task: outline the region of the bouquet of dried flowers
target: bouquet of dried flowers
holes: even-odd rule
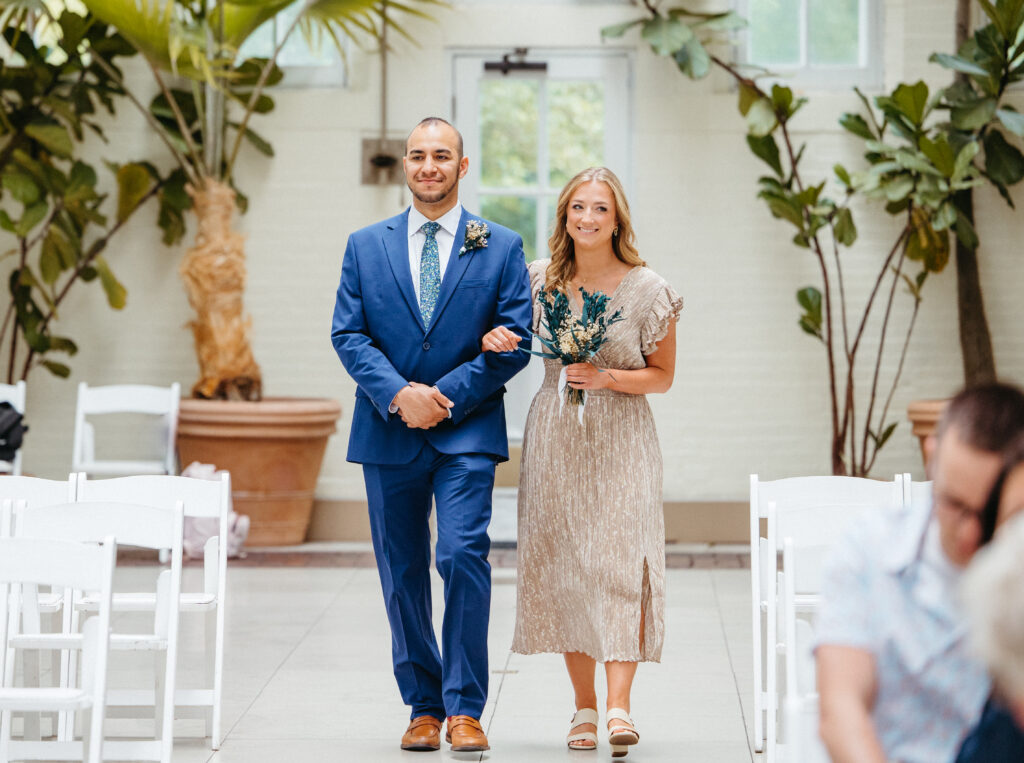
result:
[[[578,319],[572,312],[567,294],[561,291],[540,290],[537,299],[543,310],[541,324],[549,336],[544,338],[539,332],[534,335],[549,352],[539,352],[523,347],[524,351],[544,358],[560,360],[563,366],[590,360],[599,350],[605,341],[608,328],[622,319],[621,309],[606,317],[610,297],[599,291],[592,294],[580,287],[582,309]],[[564,369],[558,387],[565,390],[565,401],[572,405],[583,406],[585,401],[585,390],[571,388],[565,381]]]

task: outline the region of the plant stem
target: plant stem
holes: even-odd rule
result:
[[[885,425],[885,419],[899,383],[908,351],[911,336],[919,312],[921,299],[917,298],[915,300],[914,307],[904,341],[897,370],[893,380],[892,385],[881,413],[878,430],[880,433]],[[877,446],[873,452],[870,462],[865,471],[869,473],[875,462],[878,452]]]
[[[152,62],[146,59],[161,91],[169,104],[193,162],[193,167],[198,176],[196,179],[199,184],[211,173],[205,165],[191,135],[191,127],[185,119],[173,94],[164,81],[160,74],[158,67]]]
[[[190,182],[197,183],[198,178],[191,164],[170,140],[166,133],[165,129],[154,116],[135,96],[127,87],[115,68],[98,55],[93,58],[99,66],[113,79],[121,86],[123,92],[136,107],[146,120],[155,133],[170,151],[176,162],[187,175]]]
[[[870,436],[871,419],[876,398],[889,321],[896,292],[906,255],[904,248],[894,269],[892,285],[884,314],[876,357],[872,383],[867,412],[865,418],[865,431],[862,443],[862,464],[867,464],[868,443]],[[909,225],[901,233],[899,241],[903,240],[909,233]],[[877,431],[877,436],[881,436],[883,421]],[[875,450],[877,451],[877,440]]]
[[[235,162],[249,121],[254,111],[255,106],[261,96],[267,80],[276,65],[276,61],[280,53],[290,36],[297,27],[304,13],[313,0],[306,0],[301,11],[297,15],[274,50],[272,55],[263,68],[246,105],[242,120],[237,128],[235,140],[225,169],[224,180],[230,182]]]
[[[67,295],[70,289],[80,276],[83,271],[104,251],[111,237],[121,228],[128,218],[118,220],[103,237],[96,240],[89,248],[88,254],[79,262],[69,278],[60,291],[55,297],[49,310],[40,321],[38,328],[39,333],[43,332],[56,314],[58,308]],[[147,200],[157,194],[163,183],[157,182],[139,201],[135,209],[141,208]],[[26,379],[36,352],[30,348],[22,370],[22,378]],[[11,362],[13,368],[13,356]]]

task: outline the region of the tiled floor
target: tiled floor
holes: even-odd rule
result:
[[[515,571],[495,567],[490,638],[492,684],[483,720],[493,749],[485,754],[413,753],[399,751],[398,741],[407,719],[390,671],[390,640],[375,569],[364,567],[262,567],[234,565],[229,571],[228,648],[225,679],[224,726],[226,738],[219,752],[213,754],[203,740],[178,737],[174,763],[289,763],[481,760],[500,762],[592,761],[610,758],[603,740],[598,754],[566,751],[563,741],[571,711],[569,685],[559,655],[522,656],[509,653],[515,612]],[[750,575],[746,569],[723,569],[715,556],[715,561],[667,571],[667,638],[661,664],[642,664],[635,684],[632,710],[643,739],[626,760],[650,762],[735,763],[755,761],[748,739],[751,644],[748,608]],[[179,683],[191,686],[200,663],[201,621],[186,617],[183,621],[183,649]],[[139,675],[148,663],[124,664],[111,679],[113,685]],[[179,721],[178,734],[197,733],[197,721]],[[185,571],[188,583],[197,586],[202,570],[192,566]],[[123,576],[147,574],[146,566],[121,570]],[[440,580],[434,601],[440,601]]]

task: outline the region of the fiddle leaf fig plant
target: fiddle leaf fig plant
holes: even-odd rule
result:
[[[55,16],[45,4],[28,3],[23,5],[0,5],[5,50],[0,62],[0,263],[10,300],[0,317],[0,350],[6,383],[24,379],[39,366],[62,378],[71,374],[67,359],[77,354],[78,344],[66,332],[71,323],[63,313],[67,298],[83,284],[95,283],[112,309],[123,309],[127,294],[106,255],[110,241],[150,198],[158,198],[162,217],[171,206],[176,192],[173,179],[162,175],[151,163],[139,162],[121,164],[110,162],[99,169],[84,158],[82,143],[88,131],[105,140],[101,117],[115,114],[115,103],[125,95],[110,71],[119,72],[117,59],[135,55],[125,39],[94,17],[66,10]],[[112,173],[107,183],[101,183],[101,173]],[[104,188],[114,186],[115,198]]]
[[[647,15],[602,30],[603,38],[620,37],[636,27],[655,55],[671,58],[681,73],[694,80],[706,76],[713,66],[729,74],[737,87],[739,112],[746,122],[748,147],[771,171],[758,179],[758,194],[774,217],[793,227],[793,244],[808,250],[817,264],[821,283],[797,290],[799,328],[822,343],[827,362],[831,423],[830,457],[833,473],[866,476],[897,426],[888,414],[902,372],[926,280],[947,267],[953,245],[973,251],[979,246],[973,218],[962,202],[974,187],[989,181],[1012,203],[1006,188],[1024,178],[1024,157],[1009,138],[1024,135],[1024,118],[1003,100],[1007,85],[1024,77],[1024,0],[981,2],[992,23],[976,33],[955,57],[939,53],[932,59],[967,76],[967,81],[933,94],[924,82],[901,85],[872,101],[856,90],[864,110],[841,115],[840,125],[863,144],[864,165],[853,169],[835,163],[832,178],[808,178],[802,166],[806,144],[797,145],[791,124],[807,101],[782,84],[762,85],[764,71],[724,60],[714,53],[723,35],[746,24],[732,12],[702,13],[645,0],[633,0]],[[864,300],[855,304],[844,283],[844,253],[856,244],[858,232],[850,201],[858,194],[876,203],[874,208],[899,222],[891,247],[877,253],[876,274]],[[885,360],[894,319],[893,307],[900,285],[913,303],[910,316],[900,331],[895,370],[887,374]],[[863,342],[872,316],[878,312],[880,324],[879,340],[868,349]],[[854,383],[865,378],[864,365],[870,382],[865,390]],[[938,119],[948,111],[948,122]]]

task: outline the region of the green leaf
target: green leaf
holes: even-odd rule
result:
[[[71,139],[67,131],[61,124],[31,123],[25,127],[25,133],[34,140],[41,144],[46,150],[55,155],[64,158],[70,158],[73,148]]]
[[[919,147],[922,152],[943,175],[950,178],[954,173],[956,162],[956,157],[950,144],[945,135],[941,135],[933,141],[926,136],[922,136],[919,142]]]
[[[849,208],[844,207],[839,210],[836,216],[834,226],[834,230],[837,241],[842,244],[849,247],[853,245],[857,238],[857,230],[851,212]]]
[[[764,96],[754,85],[741,81],[739,87],[739,110],[742,116],[746,117],[752,105]]]
[[[992,130],[986,133],[984,141],[985,153],[985,165],[986,173],[995,181],[1005,186],[1012,186],[1024,178],[1024,155],[1014,146],[1007,142],[1000,131]]]
[[[974,226],[968,218],[962,213],[958,211],[957,220],[955,224],[955,230],[957,237],[964,246],[971,250],[976,250],[980,243]]]
[[[876,450],[880,450],[886,443],[897,427],[898,422],[892,422],[882,433],[879,437],[875,432],[869,430],[868,434],[874,442]]]
[[[246,139],[259,151],[266,156],[270,157],[274,157],[274,151],[272,146],[267,140],[263,138],[251,129],[247,127],[244,133]]]
[[[920,173],[929,174],[942,175],[926,157],[923,153],[918,153],[908,150],[900,149],[894,155],[896,162],[905,169]]]
[[[691,79],[700,79],[706,76],[710,72],[711,59],[703,45],[697,38],[693,37],[673,55],[680,70]]]
[[[906,242],[905,247],[906,256],[912,260],[921,262],[926,270],[933,272],[941,272],[949,261],[950,243],[948,231],[935,231],[925,212],[919,208],[912,213],[912,228]]]
[[[44,359],[40,360],[40,364],[56,376],[60,378],[67,378],[70,376],[71,370],[67,365],[54,361]]]
[[[73,355],[77,354],[78,348],[75,342],[68,337],[50,336],[50,347],[51,351],[65,352],[69,355]]]
[[[672,55],[693,37],[693,33],[689,26],[677,19],[658,16],[645,23],[642,32],[643,39],[647,41],[657,55]]]
[[[123,309],[126,303],[126,291],[124,287],[116,278],[111,271],[106,261],[103,257],[96,257],[93,261],[93,266],[99,276],[102,285],[106,293],[109,305],[115,309]]]
[[[1020,137],[1024,137],[1024,115],[1014,110],[1007,108],[996,109],[996,115],[1005,128],[1014,134]]]
[[[30,176],[14,168],[8,168],[0,178],[0,184],[11,193],[14,199],[27,206],[34,204],[39,200],[41,193],[40,188]]]
[[[799,326],[806,333],[819,339],[823,339],[822,332],[822,299],[821,292],[813,287],[805,287],[797,292],[797,301],[804,311],[799,320]]]
[[[39,265],[40,274],[44,282],[52,286],[56,281],[63,269],[60,252],[54,239],[57,234],[51,230],[44,239],[41,247]]]
[[[839,121],[840,125],[849,132],[866,140],[873,140],[877,137],[872,131],[863,117],[858,114],[848,113],[844,113]]]
[[[852,189],[852,179],[848,171],[842,165],[838,163],[834,165],[833,170],[836,176],[847,189]]]
[[[49,205],[44,201],[40,201],[26,208],[21,218],[15,225],[15,233],[20,237],[26,237],[31,230],[45,218],[49,210]]]
[[[15,231],[15,226],[14,222],[10,217],[6,210],[0,209],[0,228],[9,232],[14,233]]]
[[[747,134],[746,139],[749,147],[754,154],[768,164],[779,177],[783,178],[783,172],[780,160],[780,152],[777,144],[773,136],[769,134],[761,137],[757,137]]]
[[[756,137],[762,137],[768,135],[774,130],[778,123],[770,101],[763,97],[755,101],[748,110],[746,117],[748,132]]]
[[[802,231],[804,224],[804,219],[802,209],[797,201],[791,197],[787,196],[782,196],[770,195],[762,193],[761,195],[766,201],[772,214],[777,217],[789,221]]]
[[[605,27],[600,30],[602,39],[613,38],[620,38],[633,27],[646,21],[643,17],[634,20]]]
[[[882,188],[888,201],[892,202],[899,201],[907,197],[913,192],[914,186],[914,178],[908,175],[902,174],[895,176],[882,184]]]
[[[967,173],[971,167],[973,160],[980,151],[980,147],[978,143],[974,141],[970,141],[962,147],[956,157],[953,173],[951,177],[955,181],[962,179]]]
[[[939,64],[945,68],[972,75],[982,77],[986,77],[990,74],[987,70],[976,64],[961,57],[943,53],[934,53],[929,57],[929,61]]]
[[[958,216],[956,206],[950,201],[946,201],[940,205],[933,217],[933,227],[937,230],[943,230],[955,225]]]
[[[982,98],[975,101],[953,107],[951,111],[951,122],[958,130],[973,131],[980,129],[990,121],[995,114],[998,103],[995,98]]]
[[[148,170],[142,164],[134,163],[124,165],[119,168],[116,175],[118,188],[117,219],[121,223],[131,215],[150,191],[153,185],[153,180]]]
[[[900,111],[916,127],[920,128],[924,120],[928,101],[929,89],[923,81],[919,81],[913,85],[901,83],[892,94],[892,101]]]

